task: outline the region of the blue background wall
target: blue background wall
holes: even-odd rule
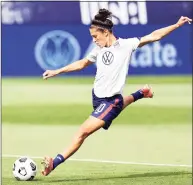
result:
[[[45,11],[38,16],[38,13],[34,13],[29,19],[24,14],[22,25],[13,20],[12,24],[5,21],[2,27],[2,76],[33,76],[40,75],[47,69],[53,69],[61,67],[81,58],[85,57],[93,46],[89,32],[89,25],[86,25],[81,22],[80,2],[69,2],[51,3],[49,2],[43,5]],[[162,75],[167,74],[191,74],[193,57],[192,53],[193,45],[193,35],[192,26],[188,24],[178,29],[160,41],[145,46],[135,52],[132,58],[129,71],[130,74],[143,75],[158,74]],[[117,36],[125,38],[132,37],[139,37],[150,33],[155,30],[176,22],[177,22],[179,13],[166,11],[163,16],[159,16],[161,10],[170,10],[171,6],[171,3],[151,3],[146,3],[147,16],[148,24],[116,24],[114,31]],[[71,73],[71,75],[94,75],[96,70],[95,65],[92,65],[80,72]],[[43,3],[35,4],[37,5],[33,4],[18,4],[20,5],[30,7],[33,12],[37,11],[37,7],[41,6]],[[192,9],[188,8],[185,12],[189,14]],[[159,10],[155,12],[155,7],[159,6]],[[53,31],[59,30],[62,31],[58,34]],[[77,45],[73,44],[72,39],[76,41]],[[56,11],[55,6],[59,7],[56,14]],[[71,13],[74,16],[67,16]],[[50,35],[45,35],[48,31]],[[178,2],[175,6],[179,6]],[[167,19],[163,18],[167,15]],[[65,15],[61,16],[63,12]],[[158,16],[156,21],[156,15]]]

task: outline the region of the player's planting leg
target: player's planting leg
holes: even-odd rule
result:
[[[79,148],[87,137],[99,129],[104,126],[105,122],[104,121],[99,119],[92,116],[90,116],[82,125],[78,131],[73,139],[71,144],[63,153],[64,158],[67,159],[75,153]]]
[[[149,85],[145,85],[142,89],[139,90],[134,93],[131,94],[131,95],[123,97],[124,102],[123,109],[132,103],[140,99],[145,98],[153,98],[153,94],[152,89]]]
[[[42,163],[44,167],[43,171],[42,172],[43,175],[46,176],[52,171],[60,164],[62,163],[75,153],[80,147],[83,143],[86,138],[93,133],[99,129],[104,126],[105,122],[104,121],[94,117],[90,116],[81,126],[77,133],[75,135],[72,141],[72,142],[66,150],[60,154],[59,154],[53,159],[50,157],[45,157]]]

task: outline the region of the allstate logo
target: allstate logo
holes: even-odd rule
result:
[[[71,34],[65,31],[59,30],[55,30],[46,33],[39,38],[35,46],[35,57],[37,62],[40,66],[42,69],[47,70],[57,69],[65,66],[79,59],[80,55],[80,46],[76,38]]]

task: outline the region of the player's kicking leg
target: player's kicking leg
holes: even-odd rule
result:
[[[146,84],[143,88],[128,96],[124,96],[123,98],[124,102],[123,109],[129,105],[130,104],[142,98],[153,98],[154,92],[153,94],[152,88],[148,85]]]
[[[70,145],[62,154],[58,154],[55,159],[53,159],[50,157],[45,157],[42,162],[44,168],[42,172],[43,175],[46,176],[52,171],[60,164],[62,163],[76,152],[80,147],[86,138],[93,133],[105,125],[105,123],[104,121],[99,119],[92,116],[90,116],[82,125],[79,130],[76,134]],[[133,102],[139,100],[137,99],[146,98],[152,98],[153,96],[153,94],[151,88],[147,85],[143,87],[143,88],[132,94],[123,98],[124,102],[123,107],[124,108]]]
[[[62,163],[76,152],[80,147],[83,143],[86,138],[93,133],[99,129],[104,126],[105,122],[104,121],[99,119],[92,116],[91,116],[83,123],[73,139],[72,142],[68,148],[61,154],[59,154],[53,159],[50,157],[44,157],[43,162],[42,160],[43,169],[42,173],[45,177],[46,176],[52,171],[60,164]]]

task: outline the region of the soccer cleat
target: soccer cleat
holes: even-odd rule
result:
[[[43,161],[41,163],[43,166],[44,170],[42,171],[42,175],[47,176],[53,169],[53,159],[50,157],[44,157]]]
[[[153,98],[154,94],[152,91],[152,88],[148,85],[146,84],[140,91],[144,94],[144,98]]]

